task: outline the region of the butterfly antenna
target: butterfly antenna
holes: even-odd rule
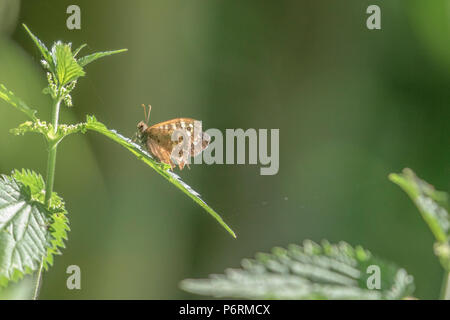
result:
[[[143,107],[144,111],[144,120],[148,118],[147,117],[146,106],[144,104],[140,105]]]
[[[148,105],[148,111],[146,120],[147,126],[149,122],[150,113],[151,109],[151,105]]]

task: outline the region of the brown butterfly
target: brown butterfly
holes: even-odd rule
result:
[[[145,121],[140,121],[137,126],[138,131],[136,135],[137,140],[152,154],[161,162],[165,163],[170,165],[173,170],[177,163],[181,171],[186,164],[189,168],[189,158],[195,156],[203,151],[209,145],[210,137],[201,130],[201,122],[197,120],[189,118],[177,118],[156,124],[149,127],[148,125],[151,107],[149,104],[148,114],[144,105],[142,105],[144,108]]]

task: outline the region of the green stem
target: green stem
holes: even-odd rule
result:
[[[35,287],[32,298],[33,300],[37,300],[40,290],[42,282],[43,260],[42,262],[41,260],[40,266],[38,272],[36,276],[35,285]]]
[[[54,184],[54,179],[56,164],[57,144],[51,144],[53,145],[49,146],[49,151],[47,165],[46,191],[45,192],[45,203],[47,207],[49,207]]]
[[[47,165],[47,171],[45,197],[45,203],[47,207],[50,205],[50,201],[53,190],[54,182],[54,178],[56,165],[57,143],[53,141],[49,141],[49,151]],[[60,105],[61,101],[58,97],[53,105],[52,116],[52,124],[54,129],[54,133],[56,134],[58,126]]]
[[[49,139],[48,144],[48,149],[47,172],[46,181],[45,200],[45,204],[48,208],[50,205],[51,198],[53,191],[54,181],[56,164],[57,146],[59,141]],[[52,123],[54,130],[53,134],[56,134],[58,128],[59,114],[61,99],[58,97],[54,102],[52,110]],[[33,300],[37,300],[39,295],[40,289],[42,283],[43,263],[42,259],[38,272],[36,276],[36,282],[33,296]]]
[[[444,277],[441,292],[441,299],[444,300],[450,300],[450,272],[448,271],[446,271],[444,275]]]

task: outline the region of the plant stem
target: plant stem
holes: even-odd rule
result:
[[[40,290],[42,282],[43,260],[42,259],[37,275],[36,274],[35,287],[32,298],[33,300],[37,300]]]
[[[57,145],[55,144],[54,144],[49,147],[49,151],[47,165],[47,176],[46,180],[45,201],[45,205],[49,208],[52,193],[53,191],[54,179],[56,164]]]
[[[57,143],[53,142],[49,142],[49,151],[47,165],[46,189],[45,192],[45,203],[47,207],[50,205],[50,201],[53,190],[54,182],[54,178],[56,165]],[[54,130],[56,134],[58,125],[59,117],[59,112],[61,100],[58,97],[53,104],[52,115],[52,123]]]
[[[444,277],[441,292],[441,299],[444,300],[450,300],[450,272],[448,271],[447,270],[444,274]]]
[[[57,149],[58,141],[48,140],[48,148],[47,173],[46,180],[45,201],[45,205],[50,208],[50,203],[53,190],[55,173]],[[53,134],[56,134],[58,128],[59,114],[61,100],[58,96],[54,101],[52,108],[52,123],[54,130]],[[43,264],[43,260],[42,260],[37,274],[36,282],[33,296],[33,300],[37,300],[38,298],[42,282]]]

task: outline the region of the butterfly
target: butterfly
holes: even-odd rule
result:
[[[147,150],[159,160],[159,161],[170,165],[172,170],[178,164],[181,171],[186,164],[189,168],[189,158],[197,155],[207,148],[211,140],[208,134],[202,132],[201,121],[190,118],[177,118],[156,124],[149,127],[148,125],[151,108],[149,104],[147,113],[145,106],[143,104],[145,121],[140,121],[137,126],[136,138],[141,145],[145,146]]]

